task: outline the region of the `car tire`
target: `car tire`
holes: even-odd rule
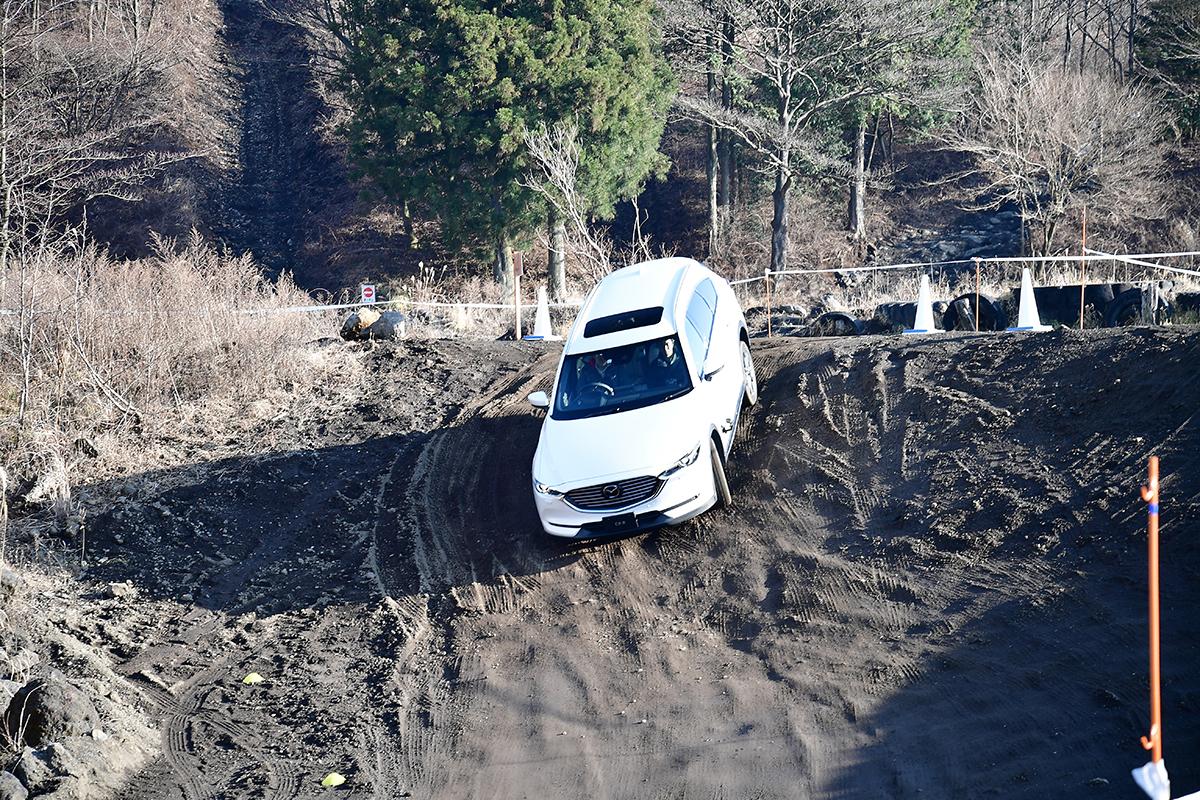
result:
[[[740,360],[743,373],[745,405],[752,408],[758,401],[758,388],[755,368],[748,343],[744,340],[740,340]]]
[[[729,506],[733,502],[724,467],[724,461],[720,448],[715,440],[710,440],[710,461],[711,461],[716,499],[715,507]]]

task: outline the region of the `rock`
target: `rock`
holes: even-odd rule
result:
[[[7,602],[21,589],[24,584],[24,579],[14,570],[6,566],[0,566],[0,603]]]
[[[379,317],[366,331],[366,338],[381,340],[398,340],[403,338],[406,332],[406,318],[404,314],[398,311],[385,311]]]
[[[7,708],[9,703],[21,686],[19,682],[8,680],[0,680],[0,707]]]
[[[130,581],[116,582],[107,584],[106,595],[111,598],[131,598],[136,597],[137,591]]]
[[[6,770],[0,773],[0,800],[25,800],[28,796],[28,791],[16,776]]]
[[[340,333],[343,339],[354,340],[364,338],[367,330],[383,316],[372,308],[364,307],[351,314],[343,323]]]
[[[85,768],[78,757],[60,743],[55,742],[47,746],[42,752],[48,753],[47,762],[56,776],[65,776],[82,777],[85,773]]]
[[[77,778],[69,777],[55,779],[49,787],[49,792],[37,795],[38,800],[81,800],[87,796],[83,781]]]
[[[26,747],[12,770],[13,774],[24,787],[31,793],[36,794],[49,790],[57,777],[49,762],[49,752]]]
[[[32,680],[21,688],[11,700],[5,714],[5,727],[14,742],[39,745],[77,735],[87,735],[98,723],[98,714],[92,702],[76,687],[72,685],[59,673],[52,673],[48,678]]]

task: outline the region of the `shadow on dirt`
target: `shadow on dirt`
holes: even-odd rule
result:
[[[229,459],[135,476],[133,480],[93,485],[84,491],[116,497],[109,512],[89,520],[88,545],[92,578],[110,582],[130,581],[141,593],[234,613],[254,611],[261,615],[332,603],[366,603],[375,598],[371,558],[390,555],[395,566],[384,565],[386,587],[395,596],[453,587],[433,585],[413,567],[414,538],[425,535],[442,553],[462,555],[470,564],[455,565],[449,574],[467,573],[480,583],[542,572],[571,562],[590,545],[549,539],[541,531],[529,493],[530,465],[540,420],[532,417],[475,418],[458,427],[383,437],[304,450]],[[466,441],[508,443],[511,447],[488,463],[465,462],[484,483],[474,489],[489,496],[486,511],[461,502],[455,508],[428,508],[429,486],[417,494],[412,481],[438,482],[439,476],[422,473],[423,453],[447,433]],[[431,490],[447,504],[464,488],[449,480]],[[417,525],[413,519],[436,511],[449,525]]]
[[[831,797],[1047,797],[1060,792],[1082,796],[1136,796],[1129,770],[1150,760],[1138,742],[1149,730],[1147,685],[1145,555],[1133,553],[1122,569],[1076,570],[1074,580],[1048,595],[1002,603],[960,630],[923,635],[957,643],[925,659],[917,679],[896,691],[860,725],[875,741],[851,753],[826,789]],[[1200,695],[1195,667],[1200,661],[1200,596],[1196,565],[1199,552],[1184,520],[1179,520],[1174,533],[1164,537],[1163,546],[1173,562],[1163,569],[1163,692],[1165,761],[1179,793],[1200,789],[1200,717]]]

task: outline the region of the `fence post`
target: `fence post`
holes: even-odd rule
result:
[[[523,269],[523,252],[518,251],[515,255],[516,259],[514,264],[513,277],[515,318],[514,341],[520,341],[522,337],[520,286],[520,281]]]
[[[766,289],[767,326],[767,337],[771,339],[772,333],[772,321],[771,298],[771,286],[770,279],[771,271],[769,267],[764,270],[764,282]]]
[[[1086,280],[1085,273],[1087,246],[1087,208],[1085,205],[1083,209],[1082,228],[1082,246],[1080,262],[1080,296],[1079,319],[1079,327],[1081,331],[1084,330],[1084,313]]]
[[[981,260],[978,256],[974,258],[975,266],[975,303],[974,328],[975,332],[979,332],[980,296],[980,272]]]

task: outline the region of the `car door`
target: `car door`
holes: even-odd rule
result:
[[[720,313],[718,295],[712,280],[706,277],[698,284],[688,305],[686,326],[688,330],[689,344],[698,361],[696,369],[699,389],[705,394],[705,405],[711,421],[719,429],[725,453],[731,447],[737,412],[737,396],[735,392],[740,390],[740,368],[727,347],[730,334],[725,330],[724,315]],[[708,380],[702,378],[705,364],[721,369]]]

